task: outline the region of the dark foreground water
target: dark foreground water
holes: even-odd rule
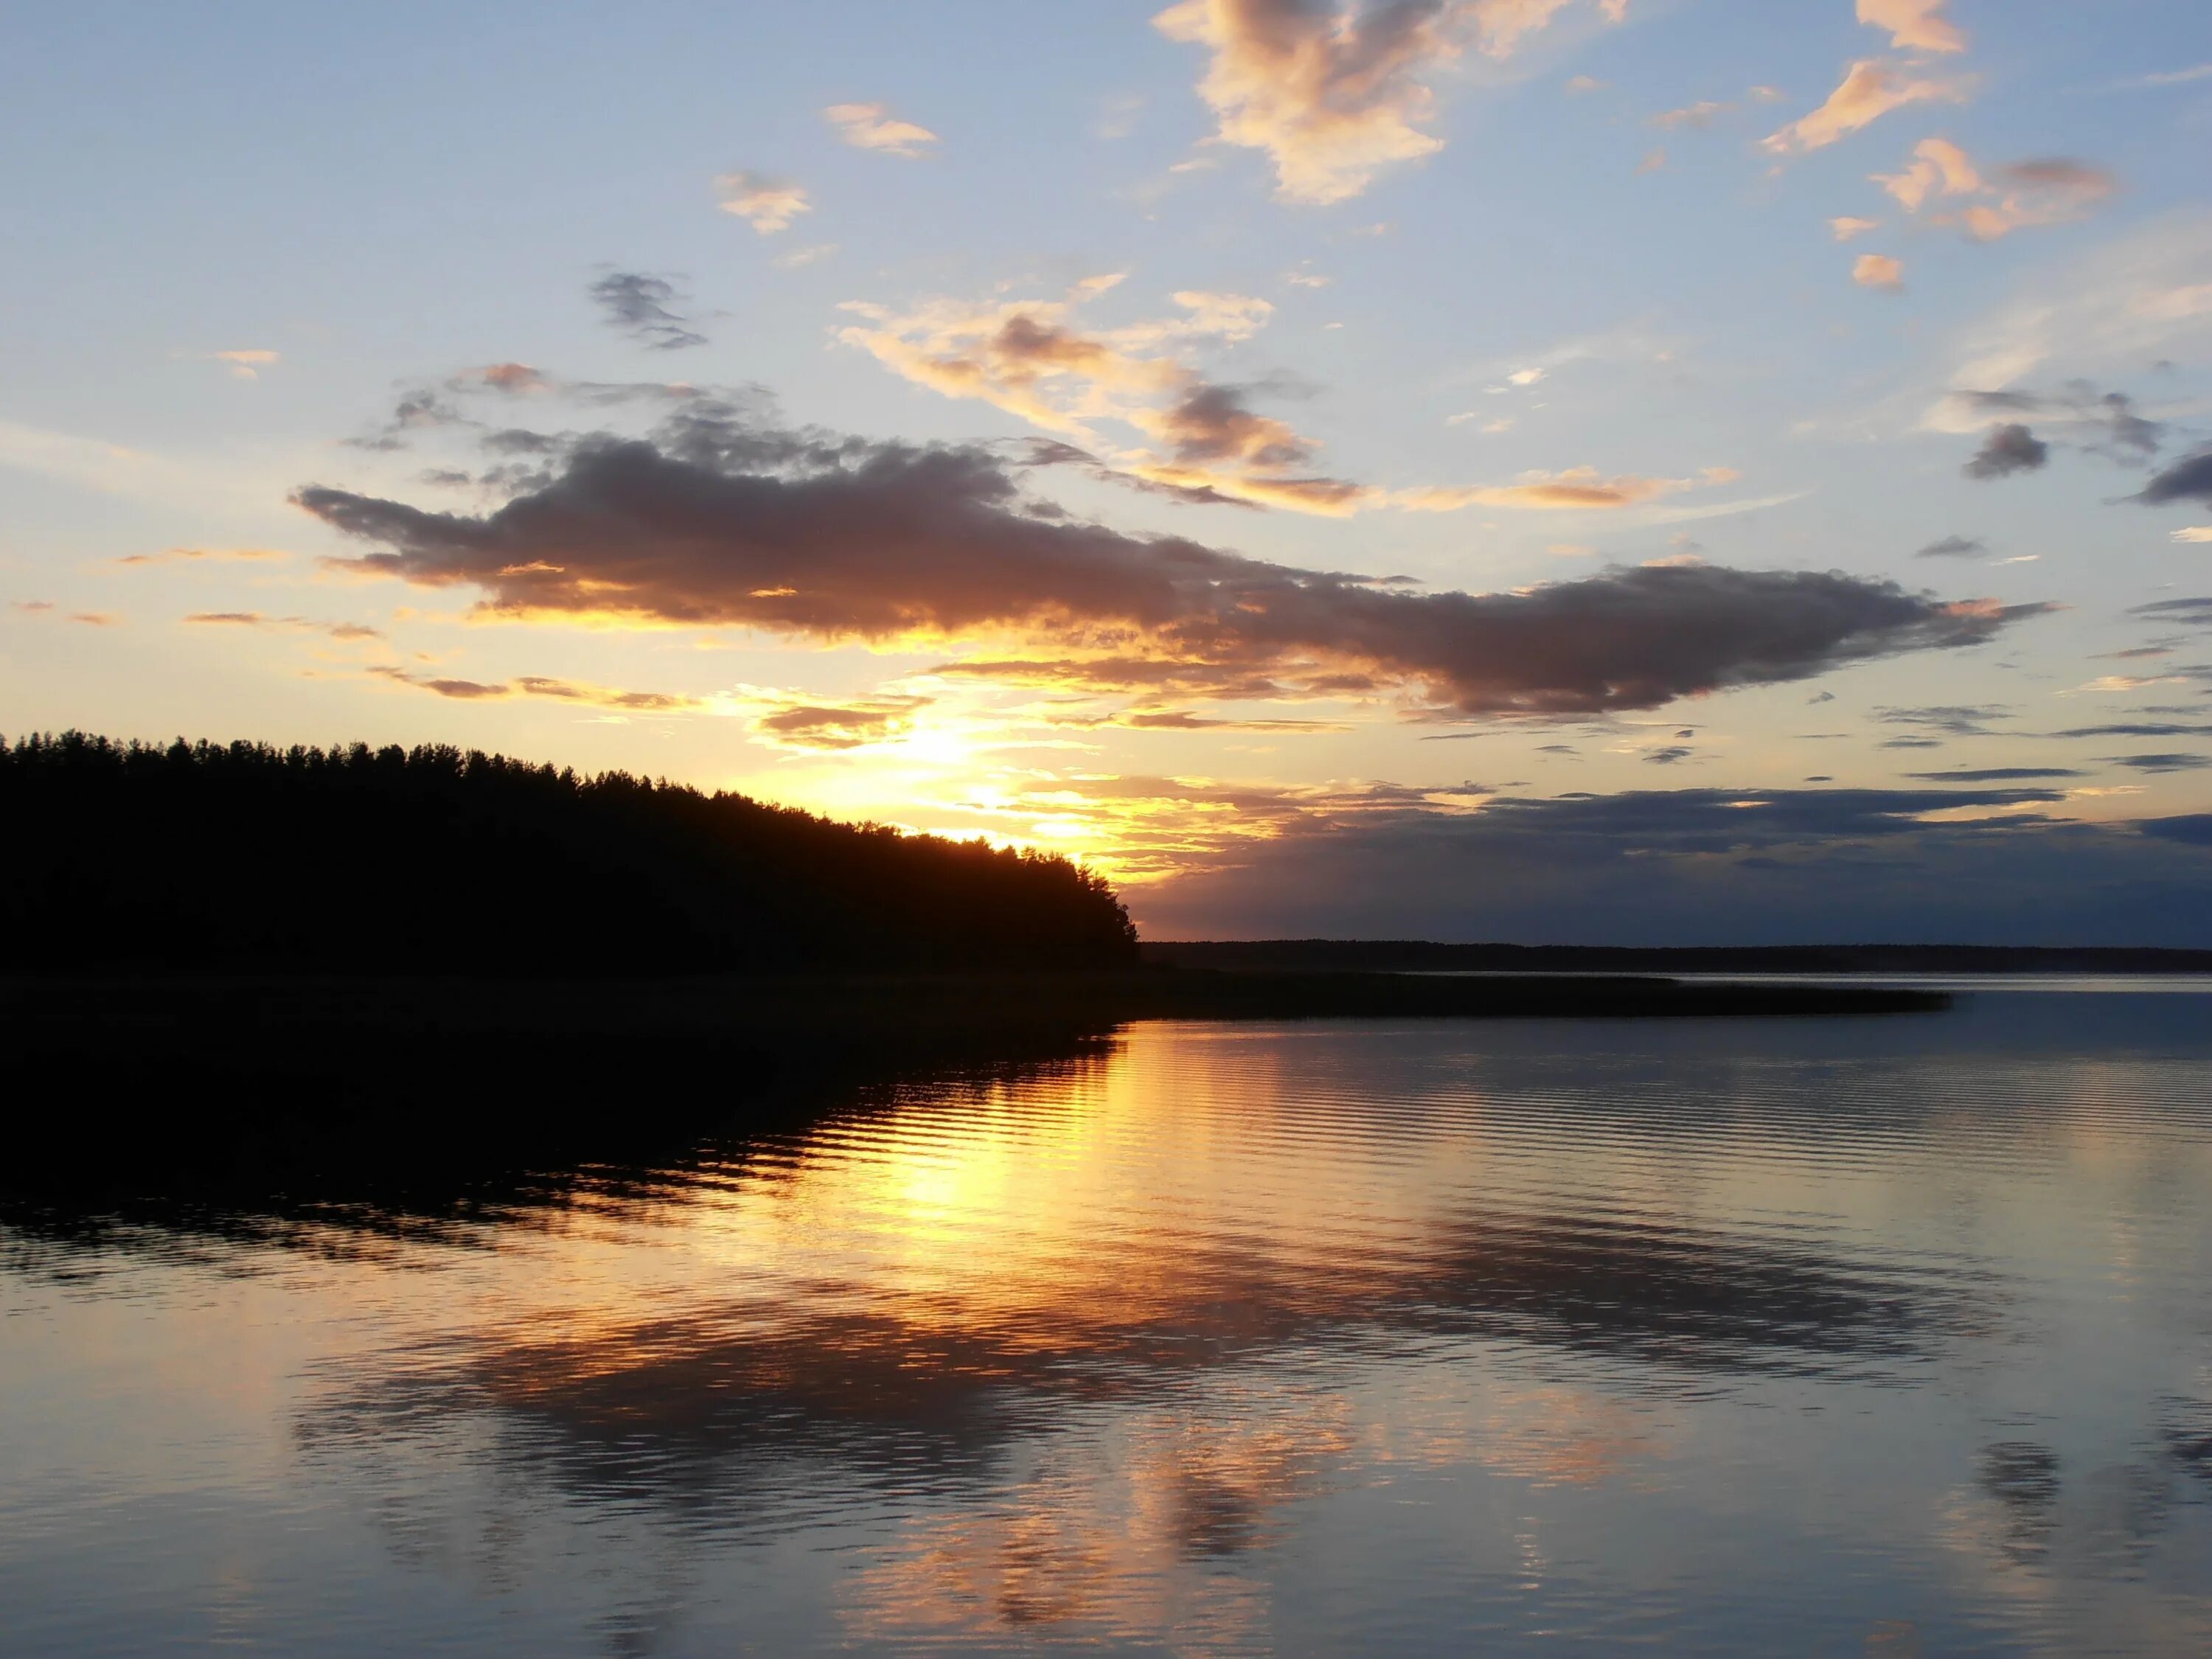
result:
[[[995,1077],[912,1087],[665,1169],[563,1171],[443,1205],[285,1202],[97,1217],[18,1210],[0,1233],[0,1645],[9,1656],[228,1650],[325,1654],[959,1652],[1389,1653],[2190,1654],[2212,1651],[2212,997],[2080,992],[1986,994],[1948,1017],[1798,1023],[1139,1026],[1100,1055]]]

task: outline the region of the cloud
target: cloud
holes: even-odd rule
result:
[[[237,349],[205,353],[205,360],[226,364],[234,378],[251,381],[258,379],[258,370],[280,362],[280,354],[274,350],[264,349]]]
[[[394,683],[427,690],[446,698],[462,701],[498,701],[520,697],[544,698],[618,710],[647,713],[687,713],[701,711],[710,706],[703,700],[683,695],[629,691],[543,677],[520,677],[512,682],[488,684],[463,679],[421,675],[396,665],[374,665],[367,672]]]
[[[2204,275],[2212,264],[2212,211],[2189,210],[2166,215],[2109,240],[2036,278],[1959,339],[1945,385],[2004,389],[2050,364],[2078,373],[2106,373],[2113,362],[2153,362],[2164,359],[2189,359],[2212,347],[2212,284]],[[1976,430],[1978,420],[1961,421],[1948,397],[1929,411],[1923,422],[1929,430]]]
[[[591,283],[587,293],[601,307],[609,325],[656,350],[677,349],[708,344],[707,337],[690,327],[690,319],[670,308],[678,294],[668,279],[647,273],[615,271]],[[500,365],[495,372],[525,368],[520,365]]]
[[[1851,63],[1842,82],[1819,109],[1776,131],[1763,142],[1763,149],[1779,156],[1802,154],[1826,147],[1894,110],[1921,101],[1966,102],[1971,88],[1970,82],[1929,77],[1882,59],[1866,59]]]
[[[1982,447],[1962,469],[1966,477],[1979,480],[1992,480],[2042,469],[2048,462],[2049,445],[2037,439],[2028,427],[2017,423],[2005,423],[1991,428]]]
[[[124,619],[110,612],[82,611],[68,613],[62,618],[77,624],[105,628],[118,625]],[[11,600],[11,609],[24,614],[42,617],[58,614],[53,602],[42,600]]]
[[[188,624],[290,629],[320,632],[339,641],[383,640],[386,636],[382,631],[365,624],[319,621],[296,616],[272,617],[256,611],[213,611],[189,613],[182,619]]]
[[[1973,240],[1994,241],[2023,227],[2058,224],[2075,218],[2117,191],[2117,181],[2103,170],[2061,157],[2008,164],[1987,177],[1960,147],[1947,140],[1933,137],[1918,143],[1906,168],[1898,173],[1871,175],[1909,215],[1917,215],[1932,200],[1967,198],[1972,204],[1955,212],[1930,216],[1933,224],[1958,228]]]
[[[1858,256],[1852,268],[1853,281],[1860,286],[1890,290],[1900,289],[1903,284],[1904,266],[1901,261],[1890,256],[1869,253]]]
[[[214,548],[177,546],[155,552],[123,556],[112,561],[116,565],[129,568],[142,568],[175,562],[257,562],[283,560],[290,556],[281,550],[257,548]]]
[[[1862,24],[1891,32],[1891,45],[1897,50],[1948,53],[1964,52],[1969,45],[1966,34],[1942,15],[1948,0],[1857,0],[1857,19]]]
[[[1557,472],[1530,471],[1512,484],[1465,487],[1434,487],[1391,492],[1388,503],[1411,511],[1449,512],[1472,506],[1489,506],[1540,510],[1611,510],[1641,505],[1696,486],[1694,480],[1630,476],[1606,477],[1587,465]]]
[[[1212,54],[1199,93],[1216,114],[1219,141],[1267,154],[1283,199],[1318,206],[1360,195],[1382,167],[1434,154],[1443,142],[1423,129],[1435,116],[1434,75],[1472,45],[1492,58],[1510,57],[1527,36],[1544,29],[1572,0],[1393,0],[1373,5],[1340,5],[1334,0],[1182,0],[1155,15],[1154,26],[1173,40],[1206,47]],[[1623,9],[1609,3],[1601,8],[1609,21],[1620,21]]]
[[[1901,173],[1870,176],[1909,213],[1917,213],[1931,196],[1973,194],[1985,188],[1981,176],[1968,155],[1954,143],[1936,137],[1919,143],[1908,166]]]
[[[2212,77],[2212,62],[2175,70],[2152,73],[2111,83],[2105,91],[2132,90],[2192,83]]]
[[[2197,451],[2154,476],[2135,499],[2150,506],[2189,501],[2212,507],[2212,446]],[[2199,539],[2193,530],[2178,532],[2177,538]]]
[[[1876,710],[1876,718],[1881,723],[1939,731],[1952,736],[2002,736],[1989,725],[1990,721],[2012,718],[2008,710],[2000,707],[1952,705],[1937,705],[1923,707],[1886,707]]]
[[[1913,773],[1905,775],[1914,781],[1946,783],[1983,784],[1996,782],[2016,782],[2078,778],[2087,775],[2076,770],[2066,769],[2014,767],[1968,769],[1939,772]]]
[[[1856,216],[1842,216],[1831,219],[1828,222],[1835,241],[1847,242],[1860,235],[1879,229],[1879,222]]]
[[[834,704],[770,696],[758,703],[753,723],[755,732],[772,746],[793,750],[839,752],[879,745],[907,735],[921,712],[932,705],[933,699],[922,695],[890,695]]]
[[[1370,578],[1287,568],[1170,537],[1132,537],[1023,498],[1010,464],[980,447],[930,447],[781,430],[724,409],[680,413],[651,441],[604,434],[578,443],[550,479],[482,517],[445,513],[319,485],[301,489],[295,501],[332,527],[377,549],[339,567],[434,586],[474,586],[489,616],[594,617],[641,623],[746,627],[821,640],[920,641],[1014,637],[1051,641],[1070,659],[1093,653],[1154,658],[1249,676],[1327,669],[1374,676],[1449,714],[1556,715],[1643,708],[1728,687],[1801,680],[1848,662],[1977,644],[2046,607],[1943,601],[1887,583],[1832,573],[1640,567],[1507,593],[1413,593]]]
[[[1978,538],[1953,534],[1923,547],[1913,556],[1918,558],[1978,556],[1989,551],[1986,543]]]
[[[2212,737],[2212,724],[2190,724],[2172,722],[2141,721],[2112,723],[2064,730],[2047,734],[2053,738],[2069,739],[2115,737],[2143,738],[2183,737]]]
[[[2186,526],[2171,532],[2171,539],[2177,544],[2212,544],[2212,526]]]
[[[2181,623],[2185,625],[2212,624],[2212,595],[2150,602],[2130,608],[2130,616],[2162,622]]]
[[[1732,105],[1709,100],[1701,100],[1691,105],[1664,112],[1650,118],[1650,125],[1668,130],[1692,128],[1702,130],[1710,126],[1716,117],[1732,109]]]
[[[939,143],[939,135],[918,125],[890,116],[886,106],[879,103],[849,103],[830,106],[822,112],[848,145],[908,159],[917,159],[933,152],[927,148]]]
[[[1269,301],[1239,294],[1185,290],[1171,296],[1182,313],[1105,329],[1079,326],[1078,313],[1121,281],[1118,276],[1087,279],[1062,300],[970,304],[939,300],[903,313],[868,302],[848,302],[843,308],[863,321],[841,330],[840,337],[908,379],[951,397],[977,398],[1085,447],[1061,455],[1189,501],[1224,501],[1339,517],[1371,508],[1442,513],[1478,505],[1534,508],[1621,508],[1697,486],[1696,480],[1602,476],[1593,467],[1532,472],[1509,484],[1388,489],[1330,476],[1317,466],[1318,445],[1283,420],[1251,408],[1264,386],[1226,385],[1206,378],[1182,360],[1187,349],[1243,342],[1265,326],[1274,311]],[[1104,422],[1132,428],[1148,442],[1115,449],[1098,434]],[[1544,379],[1545,367],[1522,368],[1510,379],[1523,387]],[[1714,469],[1705,483],[1730,483],[1734,476]]]
[[[779,270],[797,270],[805,268],[834,255],[840,251],[840,243],[821,243],[792,249],[774,258],[770,263]]]
[[[1383,798],[1356,813],[1326,804],[1286,823],[1274,836],[1225,848],[1214,861],[1138,891],[1134,908],[1147,933],[1164,938],[1399,937],[1603,945],[1734,945],[1865,941],[2203,945],[2212,903],[2212,829],[2202,817],[2102,824],[2067,820],[2063,792],[2032,787],[1923,785],[1900,788],[1692,789],[1539,799],[1498,794],[1467,811]]]
[[[2164,775],[2212,769],[2212,757],[2187,753],[2154,753],[2109,757],[2111,763],[2148,774]]]
[[[721,197],[720,210],[746,220],[761,235],[774,234],[787,229],[797,216],[812,210],[808,193],[802,186],[781,182],[757,173],[741,171],[719,175],[714,182]]]
[[[2134,400],[2125,393],[2100,392],[2093,382],[2075,380],[2050,395],[2025,389],[1997,391],[1957,390],[1950,392],[1923,423],[1934,429],[1961,432],[2011,422],[2013,417],[2033,416],[2039,424],[2054,426],[2071,434],[2075,447],[2126,465],[2142,465],[2159,451],[2166,434],[2164,423],[2138,415]]]

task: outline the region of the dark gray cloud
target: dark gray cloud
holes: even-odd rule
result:
[[[2212,446],[2198,450],[2153,477],[2135,499],[2149,505],[2163,505],[2180,501],[2193,501],[2212,508]]]
[[[1692,757],[1695,751],[1689,747],[1673,745],[1649,751],[1643,756],[1643,760],[1649,764],[1673,765]]]
[[[1996,782],[2016,782],[2078,778],[2087,775],[2074,769],[2052,768],[1989,768],[1943,772],[1910,773],[1905,775],[1916,781],[1945,783],[1984,784]]]
[[[1953,534],[1923,547],[1914,556],[1918,558],[1962,557],[1978,556],[1989,551],[1987,544],[1979,538]]]
[[[2131,607],[2128,614],[2139,618],[2187,626],[2212,625],[2212,596],[2198,596],[2153,602]]]
[[[672,308],[680,295],[667,278],[646,273],[615,271],[591,283],[587,292],[601,308],[605,320],[612,327],[653,349],[671,350],[705,345],[708,338],[690,325],[693,319]]]
[[[301,489],[295,500],[331,526],[376,548],[345,567],[434,586],[475,586],[489,613],[606,617],[646,622],[739,626],[830,640],[1018,631],[1053,642],[1059,653],[1024,665],[1033,679],[1094,688],[1102,683],[1091,653],[1175,669],[1177,690],[1295,671],[1310,681],[1424,687],[1437,710],[1456,716],[1588,714],[1644,708],[1723,688],[1801,680],[1845,663],[1978,644],[2047,606],[1951,601],[1840,572],[1747,571],[1707,565],[1614,568],[1587,579],[1505,593],[1411,592],[1355,574],[1290,568],[1173,537],[1139,537],[1071,519],[1023,496],[1008,462],[984,448],[883,442],[767,425],[743,406],[703,399],[671,416],[651,441],[599,434],[576,441],[548,479],[481,517],[434,510],[320,485]]]
[[[1979,451],[1963,466],[1965,475],[1973,479],[1991,480],[2043,468],[2049,459],[2049,445],[2037,439],[2027,425],[2008,422],[1991,428]]]
[[[2212,757],[2198,754],[2168,752],[2108,757],[2111,763],[2149,774],[2168,774],[2212,769]]]
[[[2049,734],[2058,738],[2082,738],[2118,737],[2146,738],[2182,737],[2212,737],[2212,724],[2188,724],[2158,721],[2107,724],[2067,729]]]
[[[1981,392],[1964,391],[1954,396],[1974,412],[1992,415],[2033,415],[2073,434],[2074,447],[2129,465],[2145,465],[2162,447],[2166,431],[2163,423],[2138,415],[2132,398],[2123,392],[2100,391],[2094,383],[2079,380],[2068,382],[2052,395],[2023,391]]]
[[[2002,736],[1988,723],[2012,718],[2009,709],[2002,706],[1972,706],[1939,705],[1922,707],[1886,707],[1876,709],[1875,719],[1885,724],[1939,731],[1953,736]]]
[[[1273,840],[1239,847],[1235,866],[1192,872],[1143,890],[1138,908],[1146,932],[1161,938],[1399,937],[1576,944],[1700,944],[1930,942],[2212,945],[2212,815],[2119,825],[2067,820],[2060,793],[2032,787],[1966,787],[1895,789],[1694,790],[1491,801],[1474,813],[1407,808],[1353,820],[1297,826]],[[1972,822],[1927,821],[1977,806],[1991,815]]]

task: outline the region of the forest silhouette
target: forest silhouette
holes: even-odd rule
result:
[[[441,745],[277,747],[258,743],[144,744],[71,732],[0,742],[0,838],[9,879],[0,890],[0,964],[10,970],[382,973],[592,977],[686,974],[1121,968],[1135,963],[1136,930],[1108,882],[1064,858],[827,819],[741,796],[610,771],[594,775]]]

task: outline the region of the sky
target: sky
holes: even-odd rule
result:
[[[0,733],[458,744],[591,770],[622,769],[881,823],[1068,853],[1110,874],[1148,937],[1335,936],[1687,944],[1867,939],[2212,945],[2212,9],[2182,0],[1250,0],[466,5],[145,7],[76,0],[0,18],[0,135],[17,158],[0,200]]]

